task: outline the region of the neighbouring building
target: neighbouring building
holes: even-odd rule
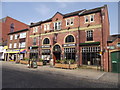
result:
[[[8,38],[7,34],[13,32],[24,29],[28,27],[28,25],[26,25],[26,24],[19,21],[8,16],[7,17],[0,19],[0,32],[2,32],[2,34],[0,38],[1,43],[0,41],[0,43],[3,45],[7,45],[7,38]]]
[[[119,72],[120,74],[120,34],[116,34],[114,35],[110,35],[108,39],[108,44],[109,58],[109,71],[115,72]]]
[[[0,36],[0,47],[4,47],[6,49],[2,51],[4,51],[8,48],[6,47],[7,45],[8,40],[7,42],[8,37],[8,33],[14,32],[24,29],[28,28],[28,24],[27,26],[26,24],[19,21],[8,16],[7,17],[0,19],[0,33],[1,31]],[[2,59],[5,55],[4,54],[6,53],[1,51],[1,52],[2,57],[1,55]],[[4,60],[4,59],[3,58],[3,60]]]
[[[107,43],[109,35],[109,21],[107,5],[104,5],[104,6],[88,10],[86,10],[86,9],[70,13],[64,14],[58,12],[51,18],[47,20],[38,22],[36,23],[31,23],[29,32],[28,41],[28,50],[27,57],[33,58],[40,58],[48,60],[53,59],[54,59],[54,63],[55,65],[55,60],[66,59],[72,59],[76,61],[79,67],[80,66],[89,66],[93,67],[100,66],[102,70],[107,71],[109,70],[109,63],[108,57],[109,53],[107,47]]]
[[[12,60],[16,61],[17,60],[21,60],[25,58],[26,56],[27,47],[28,39],[27,41],[28,37],[28,33],[29,29],[22,29],[24,30],[15,31],[17,32],[12,32],[8,34],[8,51],[7,49],[5,56],[6,54],[5,58],[6,56],[5,60]]]

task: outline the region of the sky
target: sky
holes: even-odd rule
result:
[[[108,9],[110,25],[110,33],[111,35],[119,33],[118,32],[118,2],[2,2],[2,17],[0,17],[1,18],[8,16],[9,16],[20,21],[29,25],[32,21],[33,23],[38,22],[42,20],[42,21],[50,18],[57,12],[61,12],[60,13],[64,14],[80,10],[85,9],[92,9],[98,7],[100,7],[106,4],[108,5]]]

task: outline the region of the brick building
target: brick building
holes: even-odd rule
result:
[[[120,64],[120,34],[115,34],[117,35],[110,35],[108,39],[108,44],[109,58],[109,71],[116,72],[120,72],[120,68],[119,70]]]
[[[8,33],[14,32],[24,29],[28,28],[28,24],[27,26],[26,24],[19,21],[8,16],[7,17],[0,19],[0,33],[1,31],[0,36],[0,47],[4,49],[5,50],[0,51],[0,59],[4,60],[5,54],[7,49],[6,45],[7,47],[8,39]]]
[[[5,58],[6,56],[5,60],[14,60],[15,61],[21,59],[23,59],[28,56],[26,56],[27,51],[26,53],[27,49],[28,37],[28,31],[30,30],[26,29],[22,29],[24,30],[15,31],[17,32],[12,32],[8,34],[8,46],[7,44],[8,48],[8,49],[5,55],[6,55]]]
[[[0,32],[2,32],[0,36],[0,44],[3,45],[7,45],[7,41],[8,35],[7,34],[11,32],[14,32],[20,30],[25,29],[29,26],[27,25],[26,24],[19,21],[8,16],[7,17],[0,19]]]
[[[36,23],[31,23],[30,27],[29,36],[28,41],[29,39],[28,46],[28,50],[27,57],[33,58],[33,56],[36,58],[40,58],[48,60],[53,59],[55,64],[55,60],[64,59],[72,59],[76,61],[79,67],[80,66],[91,66],[93,67],[100,66],[102,70],[108,71],[108,64],[109,66],[108,59],[107,41],[109,34],[109,27],[108,10],[106,5],[104,5],[104,6],[93,9],[87,10],[86,9],[70,13],[66,14],[61,14],[63,13],[58,12],[51,18],[47,20],[38,22]]]

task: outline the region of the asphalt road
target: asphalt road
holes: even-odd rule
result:
[[[20,66],[18,65],[16,65],[9,63],[6,62],[2,63],[2,88],[117,88],[117,85],[114,83],[103,82],[99,80],[95,80],[75,77],[73,76],[61,74],[56,74],[49,72],[43,71],[39,71],[35,69],[26,69],[26,67],[22,67],[22,64],[20,68],[16,66]]]

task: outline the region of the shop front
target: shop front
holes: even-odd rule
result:
[[[85,65],[93,67],[95,66],[96,67],[101,67],[101,55],[100,54],[101,50],[100,46],[100,42],[95,42],[91,43],[82,43],[80,44],[81,48],[82,64],[84,66]]]
[[[75,48],[76,44],[63,44],[64,50],[64,57],[66,60],[70,60],[71,59],[75,61],[76,57],[76,49]]]
[[[6,55],[7,61],[13,60],[12,61],[20,60],[24,59],[26,51],[26,49],[15,49],[11,50],[7,50],[6,52]]]

